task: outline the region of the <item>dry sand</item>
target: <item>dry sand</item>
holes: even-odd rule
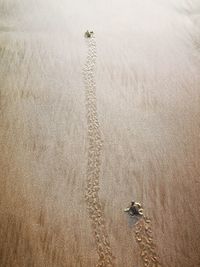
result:
[[[141,202],[147,215],[151,218],[151,225],[157,253],[164,267],[200,267],[200,87],[200,1],[130,0],[95,0],[91,1],[65,0],[0,0],[0,152],[0,267],[95,267],[99,258],[84,196],[86,183],[88,152],[88,137],[85,95],[82,71],[87,53],[87,46],[84,39],[84,33],[87,29],[94,30],[97,44],[96,81],[96,103],[100,130],[103,143],[100,156],[99,197],[112,252],[116,267],[143,267],[139,246],[134,237],[135,226],[123,211],[132,199]]]

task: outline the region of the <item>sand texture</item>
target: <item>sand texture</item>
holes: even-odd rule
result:
[[[69,0],[0,0],[0,221],[0,267],[187,267],[200,267],[200,3],[196,0],[123,0],[95,0],[91,1]],[[123,211],[134,200],[142,203],[146,217],[137,222]],[[83,36],[86,30],[94,31],[93,37],[89,39]]]

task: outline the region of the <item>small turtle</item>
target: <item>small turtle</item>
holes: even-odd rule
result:
[[[90,38],[93,34],[95,32],[91,31],[89,33],[88,29],[85,33],[85,37],[88,38]]]
[[[130,205],[130,206],[125,209],[124,208],[124,212],[129,212],[127,213],[131,216],[143,216],[143,209],[140,203],[133,201],[132,201]]]

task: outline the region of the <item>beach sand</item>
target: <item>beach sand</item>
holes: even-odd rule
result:
[[[143,204],[145,214],[151,219],[151,226],[155,250],[163,267],[200,267],[200,67],[200,5],[199,1],[129,0],[94,1],[62,0],[1,0],[0,8],[0,152],[0,267],[95,267],[98,261],[94,229],[90,220],[85,199],[89,147],[88,138],[87,103],[82,72],[88,51],[84,34],[86,30],[94,30],[97,55],[95,69],[96,96],[95,101],[99,130],[102,142],[99,158],[99,188],[98,195],[105,228],[113,258],[113,267],[144,267],[141,251],[135,238],[135,226],[133,220],[123,210],[134,200]]]

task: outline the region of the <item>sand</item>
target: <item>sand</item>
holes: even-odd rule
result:
[[[103,266],[130,267],[144,267],[144,262],[141,255],[141,247],[137,240],[135,220],[123,211],[133,200],[142,203],[145,215],[149,217],[155,251],[163,267],[200,267],[200,179],[200,104],[200,5],[198,1],[179,0],[175,1],[153,0],[110,1],[32,0],[2,0],[0,4],[0,116],[0,267],[89,267],[100,266],[100,248],[98,249],[97,235],[88,210],[89,206],[86,197],[88,176],[96,171],[99,185],[97,195],[103,226],[103,238],[101,234],[101,244],[109,244],[108,248],[103,247],[103,253],[109,256],[110,262],[103,261]],[[86,30],[94,30],[97,56],[94,70],[95,94],[95,103],[98,133],[102,144],[97,164],[88,172],[90,148],[87,94],[83,75],[88,49],[84,34]]]

